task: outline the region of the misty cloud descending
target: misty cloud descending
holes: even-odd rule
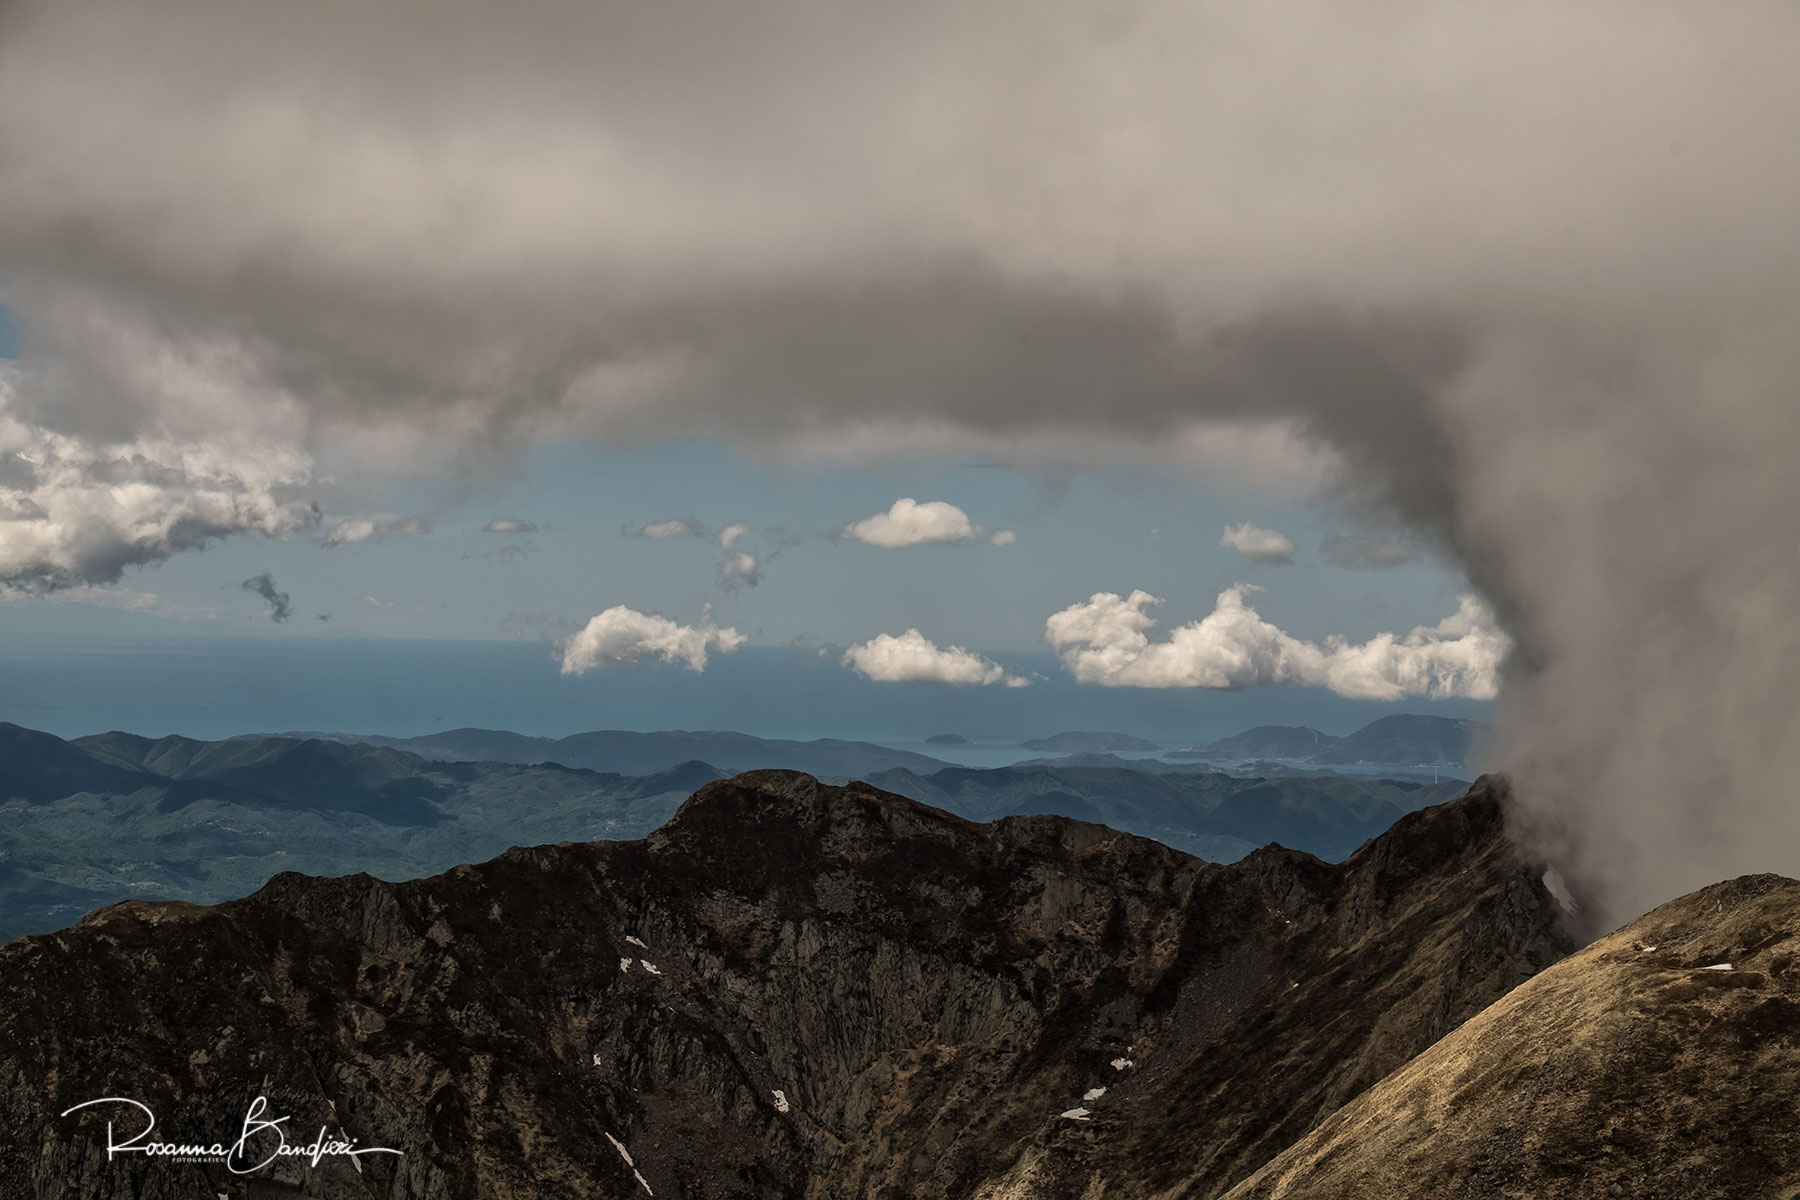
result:
[[[1010,673],[987,658],[958,646],[940,648],[913,627],[900,636],[884,634],[849,647],[841,661],[866,678],[877,682],[923,682],[955,686],[979,686],[999,684],[1009,687],[1029,687],[1029,680]]]
[[[1273,686],[1321,686],[1353,699],[1393,701],[1411,697],[1491,699],[1496,693],[1500,667],[1511,645],[1480,601],[1465,595],[1456,614],[1435,626],[1416,628],[1404,636],[1384,633],[1358,645],[1333,636],[1320,645],[1293,637],[1265,620],[1245,600],[1257,589],[1240,583],[1220,593],[1215,610],[1205,618],[1174,628],[1164,642],[1150,640],[1156,621],[1148,612],[1164,601],[1138,589],[1128,597],[1106,592],[1050,616],[1044,634],[1077,681],[1115,687],[1242,689]]]
[[[660,615],[647,614],[619,605],[599,613],[562,645],[561,673],[568,675],[579,675],[609,666],[635,664],[651,657],[672,663],[680,662],[695,672],[705,671],[710,647],[726,654],[735,653],[748,639],[734,629],[717,627],[706,617],[698,625],[684,626]]]
[[[1322,540],[1320,550],[1333,565],[1351,570],[1370,570],[1389,569],[1417,561],[1422,557],[1418,547],[1401,542],[1360,535],[1331,535]]]
[[[1244,557],[1253,562],[1270,565],[1292,565],[1295,546],[1289,538],[1279,532],[1245,522],[1238,525],[1224,527],[1219,545],[1235,549]]]
[[[984,537],[993,545],[1009,545],[1015,538],[1013,531],[1001,530],[989,534],[971,521],[966,512],[954,505],[941,501],[919,502],[911,498],[902,498],[895,501],[889,510],[849,524],[840,532],[840,536],[872,546],[890,549],[923,545],[968,542]]]
[[[291,615],[291,605],[289,593],[278,590],[270,572],[264,572],[258,575],[243,581],[240,585],[241,590],[252,593],[259,596],[268,603],[270,620],[276,623],[286,622]]]
[[[1794,150],[1800,8],[1779,0],[1704,6],[1661,0],[1113,4],[1109,1],[799,5],[323,1],[280,7],[209,0],[15,0],[0,11],[0,287],[23,329],[0,448],[20,455],[0,482],[0,580],[72,587],[242,531],[280,537],[311,525],[315,458],[328,449],[375,472],[501,469],[535,436],[718,436],[763,450],[854,460],[917,452],[1018,462],[1133,462],[1244,476],[1323,471],[1338,498],[1460,563],[1514,641],[1493,750],[1512,769],[1535,836],[1617,916],[1747,869],[1800,872],[1800,808],[1785,799],[1800,771],[1800,573],[1789,527],[1800,506],[1800,349],[1800,157]]]

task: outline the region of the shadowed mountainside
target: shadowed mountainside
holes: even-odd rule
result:
[[[1439,1037],[1567,951],[1540,868],[1517,859],[1504,837],[1500,788],[1485,780],[1465,798],[1408,816],[1341,866],[1273,847],[1230,865],[1206,864],[1157,843],[1068,819],[1028,815],[981,826],[860,784],[838,789],[790,772],[760,772],[702,787],[665,827],[640,842],[540,846],[408,884],[281,874],[255,895],[212,908],[132,902],[98,911],[76,928],[0,948],[0,1196],[623,1197],[1141,1197],[1174,1187],[1217,1196]],[[321,1123],[406,1156],[286,1161],[253,1177],[145,1156],[106,1162],[103,1112],[56,1115],[88,1098],[129,1095],[152,1107],[167,1138],[233,1137],[257,1094],[307,1132]]]

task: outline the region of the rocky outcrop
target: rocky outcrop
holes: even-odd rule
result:
[[[757,772],[702,787],[662,829],[642,841],[541,846],[405,884],[281,875],[249,898],[209,908],[132,902],[100,910],[74,929],[0,946],[0,1196],[115,1197],[809,1197],[1220,1195],[1337,1109],[1566,950],[1555,902],[1504,839],[1501,788],[1486,780],[1464,799],[1411,815],[1339,866],[1275,847],[1222,867],[1098,826],[1042,815],[978,825],[860,784],[837,789],[790,772]],[[68,1107],[99,1097],[132,1097],[153,1111],[166,1142],[231,1142],[260,1095],[294,1146],[315,1136],[405,1152],[284,1157],[242,1176],[220,1163],[106,1152],[109,1118],[123,1135],[136,1110]]]

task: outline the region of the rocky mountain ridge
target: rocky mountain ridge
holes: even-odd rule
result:
[[[641,841],[540,846],[408,884],[281,874],[255,895],[211,908],[132,902],[97,911],[78,927],[0,948],[0,1196],[590,1197],[1126,1197],[1223,1194],[1443,1035],[1571,948],[1538,866],[1521,860],[1504,837],[1503,786],[1488,779],[1462,799],[1409,815],[1340,865],[1271,846],[1229,866],[1204,863],[1157,843],[1059,817],[1025,815],[981,826],[861,784],[837,789],[791,772],[758,772],[702,787],[663,828]],[[68,1107],[106,1095],[139,1099],[173,1139],[236,1131],[257,1095],[303,1130],[318,1125],[403,1156],[288,1158],[254,1174],[148,1156],[106,1161],[103,1113]]]

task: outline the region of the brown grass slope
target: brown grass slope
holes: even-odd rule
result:
[[[1229,1193],[1229,1200],[1387,1200],[1404,1197],[1588,1198],[1791,1200],[1800,1190],[1800,882],[1759,874],[1721,883],[1666,904],[1520,986],[1337,1113]]]

